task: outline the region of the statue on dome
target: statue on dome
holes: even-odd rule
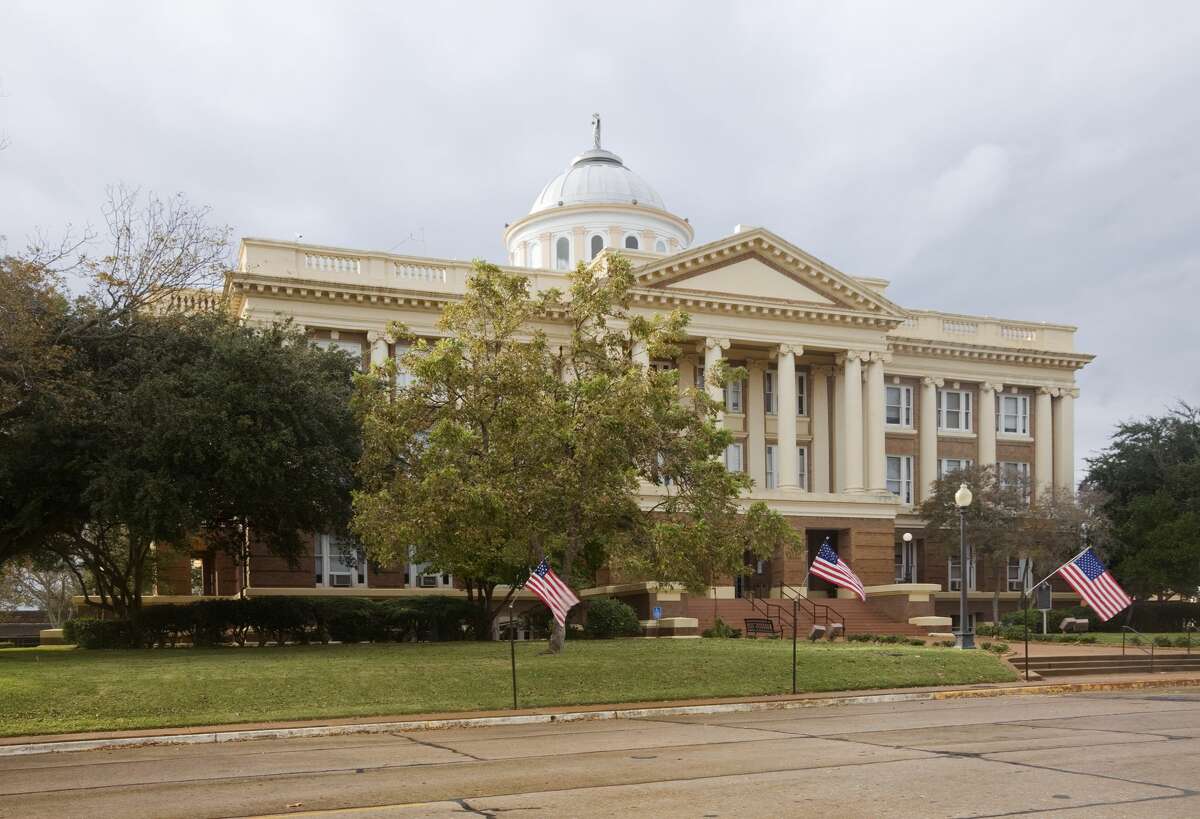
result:
[[[601,150],[601,119],[599,113],[594,113],[592,119],[594,146],[595,150]]]

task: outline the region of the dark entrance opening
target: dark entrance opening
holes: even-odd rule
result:
[[[840,555],[840,545],[842,541],[843,533],[839,530],[824,530],[806,529],[807,565],[811,565],[823,543],[827,540],[834,551]],[[827,592],[831,598],[836,596],[836,586],[829,582],[810,573],[808,577],[808,587],[811,592]]]

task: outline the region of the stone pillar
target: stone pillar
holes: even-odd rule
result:
[[[575,227],[572,232],[572,237],[573,257],[575,264],[588,259],[588,253],[585,244],[586,240],[585,229],[581,227]]]
[[[843,372],[843,388],[845,399],[841,414],[843,418],[844,442],[842,449],[844,453],[845,470],[844,491],[850,493],[862,492],[864,487],[863,472],[863,450],[862,363],[863,353],[856,351],[848,351],[839,357]]]
[[[747,448],[746,456],[750,474],[755,483],[756,489],[764,489],[766,484],[765,455],[765,409],[763,385],[766,362],[759,360],[748,361],[748,393],[744,398],[746,410]]]
[[[541,266],[545,269],[554,269],[555,265],[552,237],[550,233],[544,233],[539,236],[539,243],[541,250]]]
[[[845,386],[844,367],[841,358],[836,356],[834,371],[834,404],[832,416],[833,420],[833,458],[832,462],[833,472],[832,486],[834,491],[838,493],[843,492],[845,488],[845,405]]]
[[[977,411],[977,436],[978,443],[977,464],[981,466],[990,467],[995,465],[997,461],[996,446],[996,411],[997,397],[1003,390],[1003,384],[991,382],[984,382],[980,384]]]
[[[945,384],[941,378],[923,377],[921,384],[920,404],[918,410],[918,426],[919,448],[918,466],[920,493],[922,500],[932,497],[934,483],[937,477],[937,446],[938,442],[937,403],[937,390]]]
[[[832,373],[832,368],[825,366],[810,367],[810,411],[812,442],[811,447],[811,464],[810,487],[812,492],[830,492],[830,441],[828,376]]]
[[[724,394],[723,387],[713,381],[712,375],[722,357],[722,352],[730,347],[729,339],[710,337],[705,339],[705,377],[704,388],[711,399],[723,405],[723,398]]]
[[[632,353],[632,358],[633,362],[645,368],[649,368],[650,364],[650,357],[648,345],[642,341],[638,341],[633,344]]]
[[[368,331],[367,336],[370,347],[370,364],[372,368],[381,367],[386,363],[388,356],[388,341],[385,333],[380,331]]]
[[[1035,461],[1034,465],[1033,484],[1034,493],[1039,495],[1045,490],[1053,487],[1053,473],[1052,469],[1053,455],[1052,420],[1052,397],[1058,391],[1050,387],[1040,387],[1037,392],[1034,414]]]
[[[781,344],[778,349],[777,368],[777,432],[778,452],[777,465],[779,476],[778,484],[781,488],[798,489],[797,476],[798,469],[797,456],[797,397],[795,359],[797,355],[803,355],[803,347],[796,345]]]
[[[608,240],[607,247],[614,249],[622,249],[622,244],[621,240],[623,231],[620,226],[608,226]]]
[[[1079,395],[1078,387],[1062,387],[1058,398],[1054,401],[1052,422],[1054,449],[1054,486],[1058,489],[1073,492],[1075,488],[1074,457],[1074,399]]]
[[[889,355],[876,352],[871,354],[866,370],[866,394],[864,402],[867,488],[871,491],[886,491],[886,452],[884,417],[884,364]]]
[[[686,394],[688,390],[692,389],[695,384],[695,363],[693,357],[684,354],[677,359],[677,367],[680,395]]]

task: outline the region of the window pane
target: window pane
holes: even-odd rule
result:
[[[556,265],[558,269],[568,269],[570,262],[570,243],[568,237],[560,237],[556,242]]]
[[[602,237],[597,234],[590,239],[590,257],[593,259],[600,254],[604,247],[604,241]]]
[[[775,402],[775,372],[768,371],[764,373],[764,378],[763,382],[764,388],[764,409],[766,414],[775,414],[776,409]]]
[[[632,249],[636,250],[639,249],[639,239],[635,236],[627,236],[624,241],[624,245],[626,249]]]

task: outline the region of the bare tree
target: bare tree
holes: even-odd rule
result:
[[[81,591],[75,576],[66,566],[40,566],[28,561],[10,565],[0,572],[0,611],[22,608],[32,608],[45,612],[48,620],[53,627],[59,627],[74,614],[73,596]]]

